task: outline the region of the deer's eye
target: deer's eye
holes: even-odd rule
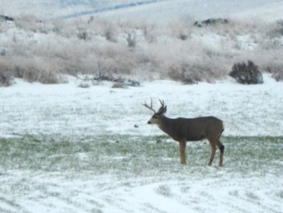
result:
[[[160,116],[156,115],[153,115],[153,118],[158,118]]]

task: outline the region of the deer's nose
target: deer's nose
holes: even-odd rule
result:
[[[152,124],[151,121],[146,122],[149,124]]]

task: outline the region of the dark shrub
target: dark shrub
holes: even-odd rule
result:
[[[201,21],[197,21],[194,23],[194,27],[195,26],[201,27],[210,25],[223,24],[227,24],[229,23],[228,19],[219,18],[215,19],[217,18],[212,18],[205,20]]]
[[[241,63],[237,63],[233,65],[232,70],[229,74],[231,77],[235,78],[238,83],[245,84],[262,84],[263,82],[263,80],[262,73],[259,71],[258,66],[255,65],[252,61],[248,61],[248,64],[247,64],[243,62]]]
[[[5,86],[3,87],[7,87],[11,85],[12,85],[13,80],[13,76],[11,74],[7,72],[2,72],[0,69],[0,87]]]
[[[8,63],[5,59],[3,60],[2,61],[0,57],[0,87],[7,87],[13,84],[13,81],[14,77],[11,71],[13,69],[9,62]]]

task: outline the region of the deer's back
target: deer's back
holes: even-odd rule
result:
[[[180,118],[172,119],[173,122],[172,131],[174,137],[170,136],[174,139],[177,140],[181,140],[194,141],[201,140],[207,138],[211,138],[220,137],[221,134],[224,129],[223,124],[223,122],[219,119],[215,117],[211,116],[207,117],[187,118]]]

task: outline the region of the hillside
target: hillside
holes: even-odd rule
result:
[[[136,212],[169,213],[190,212],[195,213],[218,212],[249,213],[261,212],[282,213],[283,187],[283,113],[282,109],[283,95],[283,46],[282,1],[245,0],[233,1],[184,0],[160,1],[133,0],[101,1],[82,0],[78,1],[52,0],[31,1],[1,0],[0,14],[12,16],[16,21],[0,21],[0,213],[79,213],[117,213]],[[146,124],[153,114],[141,104],[152,100],[156,111],[160,106],[158,99],[164,100],[167,107],[166,115],[171,118],[186,117],[215,116],[224,122],[225,129],[220,139],[225,146],[223,167],[218,167],[219,155],[218,149],[211,167],[207,165],[210,154],[210,146],[206,140],[186,143],[187,165],[180,165],[179,144],[159,130],[157,126]],[[246,62],[251,59],[263,74],[263,84],[238,84],[229,74],[234,63]],[[193,24],[209,18],[224,18],[227,22],[199,27]],[[117,80],[122,78],[138,80],[139,84],[128,86],[108,80],[113,77]]]
[[[169,21],[173,19],[179,19],[186,15],[198,19],[205,19],[217,16],[220,17],[256,17],[260,17],[265,20],[277,20],[282,18],[282,0],[278,0],[266,1],[262,0],[244,1],[246,0],[232,1],[218,0],[213,2],[206,0],[130,0],[118,0],[114,1],[110,0],[101,1],[97,0],[81,0],[77,1],[69,0],[51,0],[31,1],[27,0],[23,1],[11,0],[9,1],[5,0],[1,2],[1,13],[5,15],[16,16],[23,14],[32,14],[43,19],[54,18],[68,16],[68,17],[86,15],[98,15],[104,17],[138,19],[150,21]]]
[[[145,80],[172,79],[178,81],[201,81],[212,82],[225,79],[235,63],[252,61],[259,66],[260,71],[271,73],[276,80],[283,80],[282,48],[283,26],[281,16],[276,12],[279,7],[275,8],[280,2],[269,3],[251,2],[243,9],[245,4],[241,1],[230,5],[221,1],[216,4],[211,4],[207,2],[168,1],[136,3],[134,2],[111,4],[110,1],[103,4],[75,3],[46,4],[44,8],[39,2],[42,13],[27,13],[14,15],[5,11],[5,14],[11,14],[15,21],[1,21],[0,39],[0,65],[3,77],[11,81],[13,77],[23,78],[30,82],[38,81],[46,84],[66,82],[62,75],[88,75],[93,76],[102,75],[120,77],[131,76],[136,79]],[[225,22],[198,27],[194,23],[202,21],[206,18],[222,18]],[[75,7],[78,11],[80,6],[93,8],[95,4],[97,12],[84,15],[72,11]],[[55,7],[52,17],[42,16],[48,7]],[[194,16],[188,10],[186,16],[182,11],[189,7],[200,15]],[[272,16],[266,17],[259,14],[268,13],[272,10]],[[62,10],[62,15],[57,15],[56,9]],[[253,15],[246,19],[249,10]],[[69,18],[62,18],[64,13],[68,14]],[[21,4],[16,6],[14,12],[19,8]],[[224,9],[230,15],[222,13]],[[173,15],[178,9],[179,15]],[[142,15],[147,14],[146,20]],[[88,11],[84,9],[84,14]]]

